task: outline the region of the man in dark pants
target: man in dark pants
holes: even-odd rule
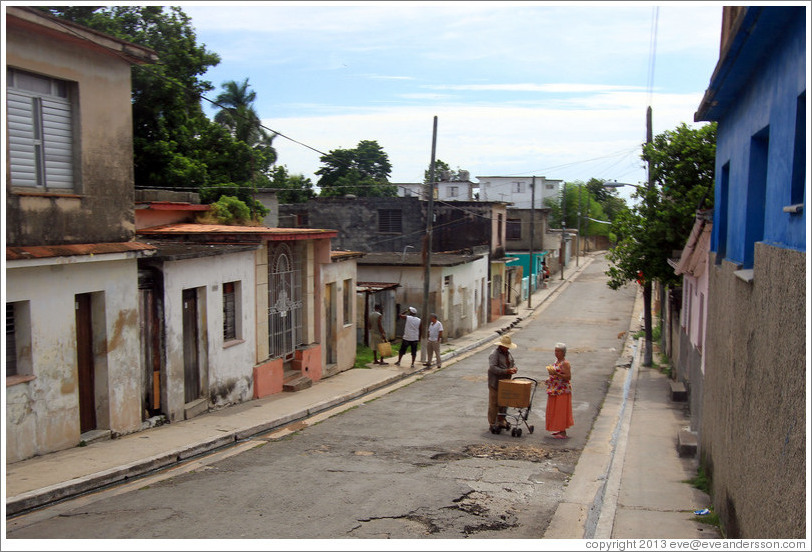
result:
[[[509,426],[504,417],[507,407],[498,407],[498,383],[500,379],[510,379],[517,371],[513,357],[510,352],[511,349],[515,349],[517,345],[513,343],[510,337],[505,335],[498,341],[494,343],[497,347],[489,357],[488,382],[489,394],[488,415],[488,421],[490,429],[496,429],[497,427],[508,428]]]

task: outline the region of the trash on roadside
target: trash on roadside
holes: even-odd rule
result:
[[[696,515],[706,515],[710,513],[710,510],[707,508],[705,508],[700,510],[694,511],[695,516]]]

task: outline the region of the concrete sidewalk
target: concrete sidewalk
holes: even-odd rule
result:
[[[369,365],[368,369],[351,369],[314,383],[310,388],[295,392],[285,392],[200,415],[194,418],[151,428],[110,440],[101,441],[5,465],[6,515],[13,515],[112,484],[122,482],[234,444],[308,418],[371,393],[391,390],[398,383],[426,370],[419,361],[413,369],[405,362],[399,367],[394,365],[397,356],[388,359],[389,366]],[[551,276],[547,287],[536,291],[531,298],[531,308],[525,300],[514,315],[506,315],[465,336],[448,340],[442,344],[441,356],[445,366],[460,356],[492,343],[498,336],[531,315],[592,261],[591,257],[581,257],[578,267],[573,261],[563,272]]]
[[[670,379],[655,366],[645,368],[641,363],[646,339],[632,337],[644,328],[642,292],[638,292],[624,349],[617,363],[609,389],[564,495],[544,535],[544,539],[722,539],[717,527],[703,522],[694,512],[710,507],[710,496],[687,483],[697,474],[698,460],[694,457],[679,457],[678,434],[691,425],[684,403],[671,401]]]

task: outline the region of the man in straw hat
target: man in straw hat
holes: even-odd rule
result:
[[[498,407],[498,383],[500,379],[510,379],[517,371],[514,360],[510,350],[514,349],[518,346],[511,340],[510,336],[505,335],[493,344],[498,346],[489,357],[488,382],[489,394],[488,415],[488,422],[491,429],[494,429],[498,427],[509,428],[509,424],[506,421],[504,415],[507,409],[504,407]]]

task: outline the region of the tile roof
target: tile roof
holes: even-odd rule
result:
[[[59,257],[110,254],[137,251],[154,251],[155,247],[145,243],[132,241],[128,242],[52,245],[22,246],[6,246],[6,260],[12,260],[41,259]]]
[[[300,228],[275,228],[256,226],[219,225],[211,224],[182,223],[176,223],[140,229],[136,233],[146,236],[219,236],[242,241],[260,240],[264,239],[271,241],[332,238],[337,236],[337,230]]]

